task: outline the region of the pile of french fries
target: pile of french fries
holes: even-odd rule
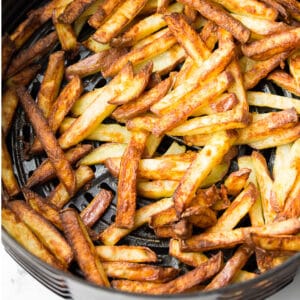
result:
[[[72,261],[76,261],[86,279],[96,284],[125,291],[149,294],[169,294],[210,290],[254,278],[284,262],[300,250],[300,86],[300,3],[293,0],[232,1],[214,0],[125,0],[53,0],[31,12],[14,32],[5,34],[2,41],[2,77],[5,83],[2,96],[2,178],[3,188],[2,227],[27,250],[54,267],[67,271]],[[17,180],[7,144],[15,113],[20,104],[35,133],[27,152],[28,157],[44,157],[43,161],[23,185]],[[115,194],[103,188],[81,213],[67,205],[80,190],[85,189],[95,176],[92,166],[103,164],[118,181],[115,222],[99,233],[93,227],[111,205]],[[190,267],[186,274],[173,267],[159,266],[157,254],[148,247],[124,245],[122,239],[136,229],[148,224],[158,239],[169,239],[169,256]],[[59,184],[47,195],[39,195],[34,188],[56,178]],[[268,80],[285,90],[285,94],[277,95],[262,91],[261,87]],[[87,91],[85,83],[91,76],[108,79],[106,84]],[[35,100],[28,87],[41,69],[40,86]],[[37,40],[33,38],[46,22],[52,22],[52,28]],[[162,147],[167,136],[179,138],[166,149]],[[256,265],[251,270],[243,269],[251,257],[255,257]],[[149,199],[150,204],[139,207],[140,197]],[[230,248],[232,256],[224,259],[222,250]],[[40,66],[41,59],[46,57],[46,65]],[[77,55],[84,50],[88,55]]]

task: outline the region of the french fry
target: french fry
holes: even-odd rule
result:
[[[137,183],[137,194],[142,197],[153,199],[158,199],[167,197],[171,197],[176,189],[179,183],[179,181],[171,180],[154,180],[152,181],[141,181]]]
[[[273,222],[276,215],[277,210],[279,209],[275,193],[273,189],[273,182],[270,176],[267,166],[265,158],[257,151],[253,151],[251,157],[252,155],[252,161],[254,168],[259,188],[261,197],[263,211],[265,223],[268,224]]]
[[[51,130],[55,133],[59,127],[64,118],[67,114],[72,106],[75,102],[80,96],[83,91],[83,85],[79,77],[75,75],[70,81],[62,90],[57,98],[53,104],[50,110],[48,118],[48,123]],[[31,147],[30,152],[34,153],[35,152],[40,152],[42,149],[42,145],[38,140],[34,140],[33,144]]]
[[[273,186],[276,194],[276,198],[279,206],[279,210],[282,211],[284,207],[286,199],[288,195],[294,184],[297,177],[297,166],[299,163],[299,149],[300,141],[299,139],[293,143],[293,145],[288,144],[279,146],[276,149],[275,158],[273,168],[273,173],[272,171],[274,181]],[[283,168],[285,170],[284,177],[282,173]]]
[[[56,8],[53,13],[52,20],[53,24],[54,24],[57,35],[62,48],[65,51],[72,52],[76,53],[79,47],[79,45],[77,42],[77,38],[73,28],[70,24],[61,22],[59,19],[61,13],[64,9],[63,5],[62,7]],[[72,1],[70,4],[73,3]]]
[[[62,224],[60,218],[59,213],[56,207],[53,206],[44,199],[42,199],[42,197],[36,193],[26,188],[22,188],[22,192],[24,196],[26,201],[30,206],[30,207],[55,226],[60,230],[62,230]]]
[[[258,41],[254,41],[248,44],[242,45],[241,49],[244,55],[253,59],[258,60],[266,60],[279,53],[297,48],[300,44],[300,32],[299,28],[292,28],[292,29],[277,33],[275,33]]]
[[[65,239],[54,226],[41,216],[33,210],[23,201],[19,200],[9,201],[9,207],[34,233],[42,242],[47,249],[55,256],[64,267],[67,267],[73,259],[73,253],[71,248]]]
[[[224,0],[214,0],[214,2],[216,2],[220,4],[230,11],[240,15],[259,17],[262,19],[271,20],[275,20],[277,17],[277,10],[265,4],[255,0],[247,0],[242,3],[238,0],[234,0],[229,2]]]
[[[144,263],[157,262],[157,255],[151,249],[147,247],[137,246],[130,246],[126,245],[114,246],[101,245],[95,247],[97,255],[99,256],[101,261],[106,262],[123,262],[140,263]]]
[[[150,220],[149,225],[152,228],[159,227],[173,223],[177,221],[178,221],[178,219],[175,208],[173,207],[171,207],[158,213],[152,216]]]
[[[121,57],[111,65],[106,68],[102,70],[102,74],[105,78],[114,76],[126,65],[129,60],[134,66],[143,62],[167,50],[176,44],[176,38],[172,35],[170,31],[166,31],[162,36],[155,39],[151,42],[141,47],[132,49],[131,51]]]
[[[235,198],[231,204],[225,211],[219,219],[215,225],[207,229],[206,232],[221,232],[230,230],[234,228],[239,222],[248,212],[257,199],[258,192],[254,184],[251,183]]]
[[[1,64],[2,70],[2,77],[5,78],[6,72],[12,57],[15,51],[15,45],[14,43],[8,34],[6,32],[2,38],[2,66]]]
[[[57,41],[57,36],[56,32],[51,32],[51,33],[44,37],[40,39],[28,49],[25,49],[18,53],[18,54],[11,62],[10,66],[8,67],[7,74],[7,79],[21,70],[25,67],[37,61],[44,55],[47,53],[53,48]]]
[[[268,79],[270,80],[280,87],[287,90],[293,94],[297,96],[300,96],[300,88],[296,83],[295,79],[290,75],[284,71],[276,70],[269,74],[267,78]]]
[[[49,195],[47,198],[49,202],[55,205],[56,207],[61,208],[71,199],[70,195],[63,184],[61,183],[56,186],[56,187]],[[81,188],[87,183],[95,177],[94,173],[90,167],[86,166],[80,166],[75,172],[76,186],[75,190],[76,192]]]
[[[262,2],[266,4],[268,6],[276,10],[277,10],[278,14],[279,15],[286,21],[288,21],[290,17],[289,13],[288,12],[285,7],[275,0],[262,0]]]
[[[59,142],[62,148],[67,148],[71,146],[76,144],[88,136],[98,125],[103,120],[113,112],[116,107],[115,105],[109,103],[110,100],[119,96],[122,100],[122,94],[134,78],[132,66],[129,62],[122,71],[107,85],[101,90],[101,94],[93,101],[85,111],[72,125],[69,129],[60,136]],[[140,95],[134,93],[129,96],[127,92],[126,97],[131,97],[126,100],[132,99]],[[132,90],[136,91],[136,88]]]
[[[159,212],[172,206],[174,201],[170,198],[165,198],[151,204],[145,206],[137,210],[135,214],[134,227],[130,229],[118,228],[115,223],[112,224],[101,233],[99,239],[106,245],[114,245],[121,239],[127,235],[133,230],[145,224],[150,220],[151,216]]]
[[[139,164],[140,159],[144,150],[147,137],[149,133],[141,131],[133,131],[131,137],[130,141],[122,157],[120,166],[118,186],[118,196],[116,216],[116,226],[123,228],[132,228],[134,225],[134,218],[136,206],[136,189],[137,171]]]
[[[184,239],[189,238],[192,234],[192,224],[188,221],[186,219],[182,219],[178,221],[173,223],[154,228],[154,232],[157,238],[169,238]]]
[[[211,209],[207,207],[197,206],[190,206],[182,213],[181,218],[187,218],[188,221],[195,226],[201,228],[208,228],[215,225],[217,222],[216,212]]]
[[[112,286],[123,291],[138,292],[145,294],[175,294],[183,292],[188,289],[210,278],[219,271],[222,267],[222,260],[223,260],[221,252],[219,253],[197,267],[191,271],[168,282],[155,285],[155,287],[146,285],[142,282],[119,280],[112,280]]]
[[[165,12],[168,5],[170,1],[171,0],[157,0],[157,12],[162,13],[164,13]]]
[[[213,99],[218,96],[228,88],[232,82],[233,79],[230,73],[227,73],[226,71],[218,76],[216,80],[212,80],[208,82],[199,88],[197,88],[184,96],[180,101],[176,103],[172,110],[162,116],[152,129],[152,133],[158,136],[162,135],[164,133],[169,131],[187,119],[195,110],[204,105],[209,103]]]
[[[300,85],[300,51],[298,50],[291,55],[288,60],[289,68],[290,72],[293,77],[295,81],[297,86],[299,87]]]
[[[41,67],[39,64],[33,64],[23,69],[18,73],[8,79],[6,82],[7,87],[9,87],[13,88],[19,86],[19,85],[26,86],[32,81]]]
[[[288,235],[282,235],[270,236],[255,234],[251,234],[251,238],[255,245],[255,246],[268,251],[293,251],[298,252],[300,248],[300,236]]]
[[[128,262],[104,262],[103,265],[105,271],[109,277],[116,278],[124,279],[141,281],[160,282],[167,282],[175,278],[179,274],[179,270],[171,267],[163,267],[155,266],[144,264],[140,264]]]
[[[11,127],[13,120],[19,101],[17,94],[15,90],[8,87],[2,96],[2,104],[1,102],[2,113],[1,117],[2,117],[1,123],[2,127],[2,133],[4,137],[6,137]]]
[[[49,159],[45,159],[34,171],[31,176],[27,179],[25,186],[29,188],[40,183],[43,183],[49,180],[54,178],[56,174],[54,169]],[[70,161],[71,165],[77,162],[80,158],[84,156],[91,151],[92,147],[93,146],[88,144],[84,144],[82,145],[78,145],[75,147],[70,149],[65,153],[66,159]]]
[[[224,182],[224,186],[226,187],[228,194],[235,196],[237,196],[246,185],[246,183],[249,177],[251,170],[247,168],[242,168],[237,171],[233,172],[226,178]]]
[[[125,33],[118,37],[112,39],[110,43],[113,47],[125,47],[132,46],[141,40],[155,32],[159,30],[167,25],[165,20],[163,14],[159,13],[155,13],[141,20],[137,23],[130,27]],[[184,6],[176,1],[175,3],[169,6],[166,10],[166,12],[181,12]]]
[[[93,39],[101,43],[108,43],[113,37],[117,36],[126,25],[136,16],[146,3],[146,0],[139,0],[129,1],[127,0],[118,7],[112,14],[96,31],[93,35]]]
[[[98,256],[97,256],[95,248],[89,236],[84,224],[82,222],[77,212],[73,209],[67,208],[69,209],[65,209],[60,213],[63,226],[64,232],[74,252],[74,255],[77,261],[87,280],[99,285],[109,287],[110,285],[109,281]]]
[[[213,50],[218,40],[218,28],[219,28],[215,22],[208,20],[207,21],[204,25],[200,33],[200,36],[201,38],[205,43],[208,49],[211,51]]]
[[[253,63],[250,69],[245,71],[244,76],[244,86],[246,90],[248,90],[256,86],[261,79],[266,77],[270,72],[278,66],[290,55],[290,51],[286,51],[275,55],[270,58],[263,61],[252,61]]]
[[[91,51],[95,53],[98,53],[112,48],[110,46],[107,42],[106,44],[100,43],[96,41],[90,37],[89,38],[82,42],[83,47],[84,46]]]
[[[235,134],[232,132],[227,132],[223,132],[215,133],[211,138],[207,145],[198,153],[196,158],[191,164],[185,174],[181,180],[179,185],[176,190],[173,197],[177,213],[181,214],[188,205],[194,196],[197,189],[208,175],[213,168],[215,166],[219,164],[223,157],[228,151],[231,145],[235,139]]]
[[[230,283],[233,278],[241,268],[245,265],[252,254],[252,250],[249,246],[245,245],[241,245],[235,252],[232,257],[228,260],[224,266],[224,267],[212,280],[205,288],[204,290],[211,290],[226,286]]]
[[[242,43],[246,43],[250,37],[250,31],[243,25],[237,20],[232,17],[228,12],[220,6],[211,1],[203,0],[192,1],[190,0],[180,0],[181,3],[188,5],[200,12],[200,14],[209,20],[213,21],[219,26],[225,29],[231,33],[236,39]]]
[[[3,185],[5,189],[9,196],[13,196],[17,195],[20,191],[19,183],[18,182],[15,176],[12,162],[10,154],[7,148],[6,142],[5,141],[3,136],[2,139],[2,144],[1,149],[2,147],[1,156],[2,166],[1,173],[1,177]]]
[[[2,225],[7,232],[19,243],[29,252],[55,268],[61,269],[65,268],[60,263],[45,247],[42,243],[31,230],[27,227],[25,223],[20,220],[11,210],[6,208],[2,208],[1,212],[2,220]]]
[[[69,162],[65,157],[65,155],[58,143],[41,112],[33,100],[30,95],[24,87],[18,87],[16,90],[23,107],[27,115],[31,122],[36,134],[48,156],[52,164],[56,171],[58,177],[66,188],[68,192],[71,196],[74,195],[75,189],[75,177],[74,172]]]
[[[232,279],[231,283],[237,283],[244,282],[248,280],[250,280],[257,277],[258,275],[256,273],[250,272],[243,270],[241,270],[237,272]]]
[[[188,265],[195,267],[197,267],[208,260],[207,256],[200,252],[182,252],[180,246],[180,241],[176,239],[171,239],[169,243],[169,255],[170,255],[176,258],[180,261]]]
[[[75,0],[71,2],[65,7],[65,8],[62,14],[59,15],[59,21],[66,24],[72,24],[95,0]]]
[[[96,29],[100,27],[103,23],[107,17],[110,17],[115,9],[118,7],[121,2],[120,0],[105,0],[107,1],[102,1],[104,2],[100,4],[96,12],[90,17],[88,21],[89,25]]]
[[[292,16],[294,18],[299,21],[300,17],[300,7],[298,2],[294,0],[278,0],[277,2],[284,6],[287,10]]]
[[[298,100],[296,99],[291,98],[262,92],[247,91],[247,100],[250,106],[267,107],[279,109],[283,109],[281,110],[288,109],[294,107],[299,115],[300,113],[300,104]]]
[[[45,117],[48,118],[52,104],[57,97],[59,92],[60,87],[63,77],[65,68],[64,67],[64,51],[59,51],[52,53],[49,57],[47,68],[45,72],[44,77],[39,90],[37,98],[37,102],[39,107],[42,111]]]
[[[112,114],[113,117],[120,122],[123,122],[136,116],[147,111],[149,108],[151,106],[158,101],[164,96],[165,96],[171,87],[172,82],[171,78],[168,78],[163,81],[159,83],[151,89],[142,94],[140,97],[131,101],[127,104],[125,104],[117,108]]]
[[[82,210],[80,214],[82,221],[87,227],[91,227],[99,220],[106,210],[110,204],[113,199],[113,194],[110,190],[101,189],[99,192],[93,199],[89,204],[89,205]]]

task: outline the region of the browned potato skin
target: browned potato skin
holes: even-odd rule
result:
[[[46,159],[39,165],[33,173],[28,179],[25,186],[28,188],[40,183],[43,183],[54,178],[56,174],[55,170],[49,159]],[[75,147],[70,149],[65,153],[66,159],[70,161],[71,164],[73,164],[83,157],[93,149],[92,145],[88,144],[84,144],[80,145],[80,144]]]
[[[137,131],[133,132],[129,143],[122,157],[119,175],[118,190],[117,212],[116,215],[116,226],[123,228],[132,228],[134,225],[134,218],[136,207],[136,188],[137,172],[139,164],[140,159],[144,151],[145,146],[148,132]]]
[[[8,78],[15,74],[25,67],[32,63],[36,61],[44,55],[54,46],[57,41],[57,35],[55,31],[47,35],[47,36],[40,39],[32,46],[31,47],[20,52],[12,61],[7,71],[7,76]]]
[[[179,270],[171,267],[162,267],[144,264],[133,263],[129,262],[103,262],[104,269],[109,277],[116,278],[126,279],[131,280],[157,282],[167,282],[175,278],[179,274]]]
[[[109,287],[110,284],[104,271],[101,263],[96,253],[95,248],[81,219],[77,212],[73,209],[69,208],[61,211],[60,213],[65,235],[66,235],[67,239],[71,245],[76,259],[87,280],[99,285]]]
[[[16,90],[22,104],[23,108],[31,122],[36,134],[43,146],[52,164],[56,171],[58,177],[65,186],[71,196],[75,193],[76,186],[75,175],[69,161],[67,160],[63,151],[60,147],[57,140],[48,125],[45,119],[36,104],[33,100],[30,95],[24,87],[18,87]]]
[[[58,95],[60,87],[64,74],[64,51],[56,51],[49,56],[48,64],[44,76],[42,83],[41,83],[37,98],[37,102],[39,107],[42,111],[45,117],[48,118],[50,111],[52,105]]]
[[[147,294],[175,294],[183,292],[188,289],[208,279],[218,272],[222,268],[223,262],[222,253],[220,252],[196,268],[177,278],[166,283],[156,284],[154,289],[152,285],[145,285],[141,282],[121,280],[116,280],[112,281],[112,286],[115,288],[130,292],[137,292]]]
[[[9,35],[6,32],[2,38],[2,78],[5,78],[6,72],[12,57],[15,51],[15,47],[14,43],[11,39]]]
[[[82,13],[86,8],[92,4],[95,0],[75,0],[70,3],[67,6],[59,17],[59,21],[63,23],[70,24],[72,24]]]
[[[121,2],[121,0],[106,0],[102,3],[101,3],[98,9],[94,15],[92,15],[88,21],[89,25],[96,29],[100,27],[102,25],[106,18],[110,16],[115,8],[117,8]]]
[[[38,237],[49,251],[51,251],[58,260],[66,267],[69,265],[73,258],[73,253],[69,245],[65,239],[54,226],[39,214],[30,207],[23,201],[19,200],[9,201],[9,207]]]
[[[28,251],[34,255],[55,268],[60,269],[65,269],[62,265],[45,247],[31,230],[27,227],[25,223],[20,220],[14,212],[7,208],[2,208],[1,214],[2,218],[2,225],[9,235],[10,235]]]
[[[246,43],[250,38],[251,32],[244,26],[240,22],[235,19],[227,12],[220,6],[211,1],[205,0],[199,0],[195,1],[189,0],[180,0],[181,3],[188,5],[200,12],[201,15],[210,20],[215,22],[216,24],[230,32],[236,39],[242,43]]]
[[[224,183],[225,186],[227,190],[228,194],[236,196],[242,190],[246,183],[249,177],[251,170],[247,168],[243,168],[231,173],[226,179]]]
[[[62,230],[62,225],[59,214],[57,208],[52,205],[36,193],[26,188],[22,188],[22,192],[25,198],[27,203],[31,206],[31,208],[37,212],[42,216],[49,221],[54,225],[60,230]]]
[[[78,76],[74,76],[71,80],[63,89],[60,93],[58,97],[53,104],[49,113],[48,120],[48,124],[51,129],[55,134],[61,123],[77,99],[79,98],[83,91],[83,84],[81,80]],[[40,152],[43,148],[41,143],[37,140],[35,140],[30,150],[31,153]]]
[[[6,81],[6,85],[9,87],[16,87],[21,85],[23,86],[27,86],[35,77],[37,73],[41,68],[41,65],[37,64],[34,64],[27,67],[26,67],[18,73],[11,77]]]
[[[265,60],[271,58],[273,55],[298,48],[300,45],[300,28],[294,28],[289,30],[278,33],[273,34],[260,40],[252,42],[248,44],[242,45],[241,49],[244,55],[248,57],[252,58],[256,60]]]
[[[171,86],[172,82],[171,78],[169,77],[155,85],[153,88],[148,91],[144,92],[141,96],[134,100],[130,101],[130,102],[118,107],[112,114],[112,115],[116,120],[124,122],[134,117],[147,111],[151,106],[162,98],[169,90]]]
[[[96,221],[101,218],[113,199],[113,193],[110,191],[103,189],[100,190],[100,191],[85,209],[81,211],[80,216],[84,224],[88,227],[89,227],[93,226]]]

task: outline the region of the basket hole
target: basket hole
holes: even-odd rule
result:
[[[30,142],[30,136],[31,138],[30,130],[31,132],[30,127],[29,125],[24,125],[23,128],[23,140],[26,142]]]
[[[93,199],[94,197],[91,193],[87,192],[84,194],[85,199],[90,203]]]
[[[103,182],[100,184],[100,188],[103,189],[111,191],[115,196],[115,192],[107,183]]]
[[[112,215],[110,219],[112,221],[110,222],[115,222],[116,216],[114,215]]]

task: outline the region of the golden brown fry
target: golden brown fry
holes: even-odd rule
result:
[[[279,4],[283,5],[292,16],[294,18],[299,21],[300,19],[300,6],[298,1],[294,0],[276,0]]]
[[[203,254],[200,252],[185,252],[181,251],[180,246],[180,241],[176,239],[171,239],[169,243],[169,255],[170,255],[176,258],[180,261],[188,265],[195,267],[197,267],[203,263],[208,260],[207,256]]]
[[[114,245],[121,239],[135,229],[145,224],[150,220],[151,216],[159,212],[172,206],[174,201],[170,198],[165,198],[163,199],[145,206],[141,208],[136,211],[135,216],[134,227],[130,229],[118,228],[115,223],[112,224],[101,233],[99,239],[106,245]]]
[[[239,21],[235,19],[225,10],[220,6],[216,4],[211,1],[205,0],[199,0],[195,1],[187,0],[179,0],[184,4],[188,5],[199,11],[201,15],[210,20],[214,22],[219,26],[225,29],[231,33],[236,39],[242,43],[246,43],[250,37],[250,31],[243,25]]]
[[[19,183],[18,182],[15,176],[12,162],[11,157],[8,151],[6,143],[4,138],[2,135],[2,144],[1,159],[2,163],[1,176],[2,182],[5,189],[9,196],[13,196],[17,195],[20,191]]]
[[[7,71],[7,76],[8,78],[15,74],[25,67],[37,61],[50,50],[53,48],[57,41],[57,36],[56,32],[51,32],[51,33],[44,37],[40,39],[34,44],[30,47],[21,51],[12,61]]]
[[[55,205],[56,207],[61,208],[68,202],[71,198],[65,187],[62,183],[61,183],[56,186],[56,187],[50,194],[48,197],[48,201]],[[87,183],[93,179],[95,175],[91,168],[87,166],[80,166],[75,172],[76,185],[75,192],[76,192],[81,188]]]
[[[28,251],[34,255],[55,268],[61,269],[65,268],[60,263],[45,247],[31,230],[27,227],[25,223],[20,220],[11,210],[6,208],[2,208],[1,214],[2,218],[2,225],[9,235],[10,235]]]
[[[24,201],[19,200],[9,201],[9,207],[34,233],[42,242],[47,249],[53,253],[55,257],[59,260],[62,265],[66,267],[69,265],[73,258],[73,253],[71,248],[65,239],[54,226],[45,219],[40,215],[29,207]]]
[[[195,194],[197,189],[208,175],[214,167],[220,163],[223,157],[228,151],[234,141],[236,137],[234,132],[228,132],[224,131],[215,133],[207,144],[201,151],[197,153],[197,157],[193,161],[189,167],[185,174],[181,180],[179,185],[176,190],[173,197],[177,213],[180,215],[183,211],[188,205],[191,201]]]
[[[173,108],[161,117],[152,129],[152,133],[159,136],[168,131],[174,128],[178,125],[186,120],[196,109],[209,103],[216,97],[226,90],[230,85],[232,83],[233,79],[230,73],[225,71],[219,75],[216,79],[210,81],[187,94],[175,104]]]
[[[36,168],[32,174],[28,179],[25,186],[28,188],[40,183],[43,183],[54,178],[56,174],[54,168],[51,163],[49,159],[46,159]],[[84,156],[91,151],[92,147],[92,145],[86,144],[80,145],[80,144],[75,147],[70,149],[65,153],[66,159],[70,161],[71,165],[77,162],[80,158]]]
[[[178,218],[176,212],[175,207],[171,207],[158,213],[152,216],[150,220],[149,225],[151,228],[160,227],[178,221]]]
[[[26,188],[22,188],[22,192],[26,201],[30,206],[30,207],[50,222],[60,230],[62,230],[62,225],[58,210],[57,209],[54,205],[52,205],[36,193]]]
[[[298,50],[292,54],[289,58],[288,60],[289,68],[290,72],[293,77],[295,81],[297,86],[299,87],[300,85],[300,50]]]
[[[183,218],[187,218],[188,221],[195,226],[201,228],[208,228],[216,224],[217,223],[217,219],[216,212],[211,209],[207,207],[197,206],[191,206],[186,209],[182,214],[181,217]]]
[[[179,181],[171,180],[154,180],[152,181],[141,181],[137,183],[137,194],[142,197],[153,199],[158,199],[167,197],[171,197],[176,189],[179,183]]]
[[[288,235],[277,235],[273,236],[254,234],[256,233],[252,234],[251,233],[251,238],[255,245],[255,246],[263,249],[269,251],[292,251],[299,252],[300,250],[300,236]]]
[[[99,53],[100,52],[111,49],[110,45],[107,42],[106,44],[100,43],[96,41],[90,37],[89,38],[82,42],[82,45],[91,51],[95,53]]]
[[[110,17],[114,10],[118,7],[121,2],[121,0],[106,0],[102,3],[100,4],[96,12],[90,17],[88,21],[89,25],[96,29],[100,27],[107,18]]]
[[[241,270],[237,272],[232,279],[231,283],[237,283],[244,282],[248,280],[250,280],[257,277],[259,275],[257,274],[252,272],[244,271],[246,270]]]
[[[61,124],[61,123],[75,102],[80,96],[83,91],[83,84],[79,77],[75,75],[71,80],[62,90],[57,98],[53,104],[50,110],[48,118],[48,124],[53,133],[56,133]],[[42,150],[42,145],[38,140],[34,140],[33,144],[31,147],[30,152],[33,153],[38,152]]]
[[[141,281],[160,282],[167,282],[175,278],[179,274],[179,270],[171,267],[162,267],[144,264],[133,263],[129,262],[104,262],[103,265],[105,271],[109,277],[116,278],[124,279]]]
[[[157,255],[151,249],[147,247],[137,246],[122,245],[118,246],[112,246],[102,245],[100,246],[96,246],[96,251],[98,256],[100,257],[101,261],[108,262],[127,262],[138,263],[157,262]]]
[[[151,106],[158,101],[164,96],[165,96],[171,87],[172,82],[171,78],[167,78],[156,85],[151,89],[142,94],[140,97],[131,101],[127,104],[125,104],[117,108],[112,114],[113,117],[120,122],[126,121],[142,113],[146,112],[149,108]]]
[[[2,118],[1,122],[2,128],[2,133],[4,137],[6,137],[11,127],[15,113],[16,110],[18,105],[19,99],[17,94],[15,90],[8,87],[2,96],[2,107],[1,105],[2,110],[2,114],[1,118]]]
[[[64,51],[59,51],[52,53],[49,57],[47,68],[45,72],[44,77],[39,90],[37,98],[37,102],[39,107],[42,111],[45,117],[48,118],[51,107],[59,92],[60,86],[63,78],[64,72]]]
[[[56,171],[58,177],[66,188],[68,192],[71,196],[74,195],[76,185],[74,172],[69,162],[65,157],[64,153],[60,147],[55,137],[38,107],[31,97],[27,90],[23,87],[18,87],[16,90],[23,107],[28,117],[29,118],[37,136],[42,144],[52,164]]]
[[[276,70],[274,71],[266,78],[270,80],[280,87],[287,90],[293,94],[297,96],[300,96],[300,86],[297,85],[295,80],[292,76],[285,72],[280,70]]]
[[[233,255],[226,263],[224,267],[221,272],[219,272],[205,288],[204,290],[210,290],[219,288],[228,285],[237,273],[247,262],[251,255],[252,255],[253,251],[250,247],[246,245],[242,245],[237,249]]]
[[[280,4],[277,0],[262,0],[260,1],[264,3],[268,6],[272,8],[278,12],[278,15],[282,16],[282,18],[286,21],[288,21],[290,17],[285,7]]]
[[[2,62],[2,66],[1,64],[2,70],[2,78],[5,78],[6,72],[9,65],[12,57],[15,51],[15,45],[13,41],[12,41],[10,37],[6,32],[2,38],[2,58],[1,56]]]
[[[189,221],[185,219],[182,219],[178,221],[173,223],[154,228],[154,231],[155,235],[159,238],[166,238],[185,239],[191,237],[192,233],[192,225]]]
[[[121,162],[119,175],[118,188],[118,195],[116,217],[116,226],[123,228],[132,228],[134,225],[134,218],[136,206],[136,189],[137,171],[141,157],[143,153],[145,146],[146,140],[149,134],[149,133],[141,131],[132,131],[131,139],[122,157]]]
[[[228,177],[225,179],[224,184],[227,190],[228,194],[235,196],[237,196],[245,186],[250,174],[251,170],[247,168],[242,168],[237,171],[230,173]]]
[[[59,41],[63,50],[68,51],[72,51],[76,53],[79,47],[79,44],[77,42],[77,38],[73,28],[70,24],[64,23],[62,23],[59,19],[60,14],[64,7],[59,7],[61,8],[56,8],[53,13],[52,20],[53,23],[55,27]]]
[[[118,7],[113,13],[96,31],[93,35],[93,39],[101,43],[108,43],[114,37],[118,35],[121,31],[139,12],[144,6],[147,0],[135,0],[131,1],[127,0]]]
[[[110,204],[113,199],[113,194],[110,190],[101,189],[99,192],[87,206],[81,211],[80,216],[82,220],[82,221],[87,227],[91,227],[99,220],[106,210]]]
[[[60,14],[59,19],[60,22],[67,24],[72,24],[95,0],[75,0],[71,2],[65,7],[65,8],[62,14]]]
[[[209,50],[198,34],[185,20],[182,14],[176,13],[172,13],[170,14],[166,14],[164,18],[169,28],[176,38],[178,42],[185,50],[195,63],[196,65],[200,66],[204,60],[208,58],[210,54]]]
[[[209,50],[212,51],[214,48],[218,40],[218,32],[219,26],[218,28],[217,24],[212,21],[208,20],[204,25],[200,33],[200,36],[201,38],[204,42]]]
[[[98,256],[97,255],[95,248],[89,236],[86,228],[77,212],[73,209],[69,208],[63,210],[60,214],[63,226],[64,232],[74,252],[74,255],[77,261],[87,280],[88,280],[98,285],[103,286],[109,287],[110,285],[109,281]]]
[[[210,278],[215,274],[222,268],[223,260],[222,254],[220,251],[219,253],[197,267],[191,271],[168,282],[155,285],[155,287],[146,285],[142,282],[131,281],[121,280],[116,280],[112,281],[112,286],[115,288],[130,292],[137,292],[145,294],[175,294],[183,292],[188,289]]]
[[[292,28],[292,29],[277,33],[271,35],[260,40],[251,42],[251,43],[243,45],[241,48],[244,55],[253,59],[258,60],[266,60],[270,58],[276,54],[286,51],[292,50],[300,46],[300,28]]]
[[[270,58],[263,61],[252,61],[253,63],[250,69],[245,71],[244,76],[244,86],[246,90],[250,89],[254,87],[258,84],[260,80],[266,77],[269,73],[283,62],[290,55],[290,51],[286,51],[275,55]]]

